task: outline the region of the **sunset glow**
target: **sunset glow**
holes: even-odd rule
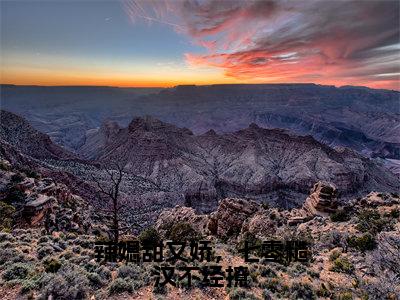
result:
[[[1,1],[1,83],[32,85],[97,85],[120,86],[155,86],[166,87],[181,84],[250,83],[309,82],[332,85],[359,85],[400,90],[400,78],[399,1],[393,1],[274,1],[127,1],[116,2],[64,1],[47,2]]]

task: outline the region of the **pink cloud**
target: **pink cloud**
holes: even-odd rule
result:
[[[138,17],[150,20],[155,19],[175,27],[177,31],[187,34],[196,43],[203,46],[207,52],[202,54],[185,53],[186,62],[192,65],[221,68],[226,76],[256,82],[262,81],[281,82],[312,82],[332,84],[352,84],[399,89],[400,60],[399,1],[291,1],[287,0],[275,1],[212,1],[130,1],[128,14],[133,18]]]

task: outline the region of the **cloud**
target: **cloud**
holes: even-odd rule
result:
[[[288,81],[304,82],[309,81],[341,85],[352,84],[399,89],[400,61],[399,1],[320,1],[316,0],[306,1],[292,1],[288,0],[274,1],[202,1],[174,1],[170,2],[158,1],[129,1],[136,9],[135,16],[143,15],[174,26],[176,30],[190,36],[194,42],[205,48],[205,54],[185,53],[186,60],[190,65],[221,68],[226,76],[247,81],[277,82]]]

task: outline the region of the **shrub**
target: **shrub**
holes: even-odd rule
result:
[[[54,253],[54,249],[50,245],[46,244],[42,246],[37,250],[37,256],[39,259],[43,259],[45,257]]]
[[[117,278],[124,278],[137,279],[140,277],[140,273],[137,267],[133,267],[132,265],[125,265],[118,268]]]
[[[81,247],[79,246],[74,246],[71,248],[72,252],[77,254],[81,253]]]
[[[291,295],[291,299],[316,299],[316,297],[315,293],[312,288],[309,284],[304,284],[295,282],[291,287],[290,289]]]
[[[350,292],[343,292],[341,293],[337,296],[338,300],[352,300],[353,298],[352,293]]]
[[[342,209],[340,209],[338,210],[330,216],[331,221],[334,222],[342,222],[347,221],[351,218],[350,217],[346,210]]]
[[[47,243],[51,241],[51,237],[46,235],[42,236],[38,239],[38,244],[45,243]]]
[[[274,292],[278,292],[282,290],[282,286],[281,282],[279,278],[269,278],[262,282],[261,287],[270,291],[274,293]]]
[[[348,238],[348,245],[361,251],[364,252],[368,250],[372,250],[375,248],[376,244],[375,239],[370,233],[367,233],[359,237],[353,236]]]
[[[15,241],[15,239],[12,234],[3,232],[0,232],[0,242],[9,241]]]
[[[323,283],[322,283],[320,288],[318,290],[317,288],[316,295],[319,297],[325,298],[329,298],[333,295],[332,294],[326,287]]]
[[[25,279],[31,271],[31,266],[25,263],[16,263],[7,268],[3,274],[3,278],[6,282],[7,281],[18,279]]]
[[[8,190],[6,198],[3,201],[9,204],[19,204],[24,203],[25,199],[25,193],[23,192],[19,189],[13,186]]]
[[[27,168],[25,168],[21,170],[27,177],[33,178],[37,179],[40,178],[40,174],[35,171],[35,170]]]
[[[15,212],[15,208],[11,205],[5,203],[1,201],[0,202],[0,215],[2,216],[0,220],[0,231],[7,231],[7,232],[11,231],[12,227],[13,220],[13,216]]]
[[[384,230],[390,229],[392,227],[391,220],[387,218],[382,218],[379,213],[375,210],[371,209],[366,209],[362,211],[361,211],[358,216],[358,223],[356,227],[356,228],[362,232],[369,232],[374,235]]]
[[[350,274],[354,271],[354,266],[350,263],[346,257],[338,257],[340,258],[336,258],[333,262],[333,265],[330,270],[336,272],[338,272]]]
[[[141,232],[138,238],[141,244],[144,245],[154,245],[160,242],[161,238],[159,234],[155,228],[153,227],[149,227]]]
[[[165,285],[157,285],[153,287],[153,293],[156,294],[165,294],[167,293],[167,289]]]
[[[75,242],[76,245],[80,245],[82,248],[93,249],[94,245],[94,240],[91,236],[87,235],[80,235]]]
[[[8,262],[20,262],[24,261],[24,255],[15,249],[11,248],[0,248],[0,265],[3,265]]]
[[[272,269],[268,267],[262,266],[260,266],[260,276],[263,277],[268,277],[272,278],[277,277],[277,276],[276,272]]]
[[[241,288],[234,288],[230,291],[229,295],[229,299],[232,300],[240,300],[244,299],[251,300],[257,300],[258,298],[252,293],[245,290]]]
[[[52,273],[56,273],[60,268],[61,266],[61,264],[57,259],[53,258],[49,258],[51,259],[46,259],[43,264],[46,272]]]
[[[89,278],[90,283],[93,287],[97,287],[98,288],[104,285],[104,283],[102,279],[99,274],[95,273],[88,273],[87,276],[88,280]]]
[[[22,174],[18,173],[14,174],[13,174],[10,179],[12,183],[19,183],[23,181],[24,180],[24,176]]]
[[[76,266],[68,264],[61,267],[57,274],[52,274],[46,273],[46,276],[43,277],[40,283],[41,283],[42,288],[41,292],[43,297],[48,298],[51,294],[54,299],[60,299],[64,300],[75,299],[85,299],[87,295],[88,291],[89,282],[85,275],[84,271],[80,268]]]
[[[399,218],[400,216],[400,210],[395,208],[396,209],[392,209],[390,212],[389,216],[393,218]]]
[[[6,171],[10,171],[11,167],[8,161],[2,160],[0,160],[0,169]]]
[[[329,257],[329,260],[332,261],[333,261],[340,257],[341,253],[339,251],[335,250],[333,251],[332,251]]]
[[[133,291],[133,287],[132,284],[121,278],[116,278],[111,284],[109,288],[109,293],[112,294],[117,294],[125,292],[131,292]]]
[[[318,278],[320,277],[320,273],[311,269],[312,270],[308,269],[310,270],[307,270],[307,274],[313,278]]]
[[[256,253],[252,254],[249,253],[249,257],[254,254],[260,257],[262,256],[262,240],[258,239],[254,234],[247,232],[243,234],[238,243],[236,246],[236,250],[242,255],[244,255],[243,251],[241,250],[245,249],[245,242],[248,242],[248,248],[253,247],[257,247],[255,248],[256,250],[255,251],[251,251],[249,252],[254,252]]]
[[[261,205],[263,209],[268,210],[270,207],[268,203],[267,202],[263,202]]]
[[[30,291],[35,290],[39,287],[39,282],[37,280],[27,279],[28,280],[24,280],[21,287],[21,293],[24,294],[25,294]]]
[[[198,240],[201,238],[200,236],[189,223],[184,222],[180,222],[173,225],[167,234],[167,238],[172,240],[176,242],[181,242],[185,241]]]
[[[107,281],[111,279],[112,275],[111,271],[105,266],[100,266],[94,271],[98,274],[99,274],[102,279]]]

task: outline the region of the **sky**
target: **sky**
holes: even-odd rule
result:
[[[399,1],[289,0],[270,1],[184,0],[165,1],[161,0],[67,1],[56,0],[42,1],[0,0],[1,15],[0,42],[0,83],[43,85],[159,86],[166,87],[181,84],[259,83],[311,82],[338,86],[353,85],[400,90],[400,46]]]

